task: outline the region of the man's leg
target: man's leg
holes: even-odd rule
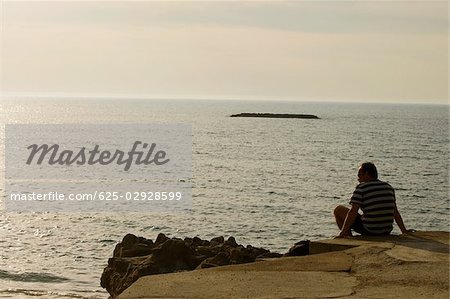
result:
[[[342,229],[344,222],[350,209],[344,206],[340,205],[334,209],[334,215],[336,222],[336,223],[340,230],[341,229]]]

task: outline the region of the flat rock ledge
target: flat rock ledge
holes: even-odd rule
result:
[[[318,116],[309,114],[283,114],[263,113],[238,113],[240,114],[234,114],[229,116],[232,117],[248,117],[269,118],[289,118],[308,119],[320,119]]]
[[[126,235],[121,242],[116,245],[113,253],[113,257],[108,260],[108,265],[105,269],[101,277],[101,286],[107,290],[114,299],[134,282],[143,276],[201,269],[233,264],[238,264],[254,262],[257,259],[279,257],[282,255],[268,250],[247,245],[246,247],[237,243],[234,237],[229,237],[226,241],[224,237],[217,237],[210,240],[203,240],[197,237],[181,239],[179,238],[168,238],[162,233],[157,236],[155,241],[130,234]]]
[[[117,297],[121,299],[166,298],[286,298],[437,298],[449,299],[449,232],[416,232],[405,235],[382,237],[357,237],[345,239],[333,239],[309,242],[310,255],[297,257],[283,257],[275,259],[265,259],[250,263],[202,269],[191,271],[141,277]]]

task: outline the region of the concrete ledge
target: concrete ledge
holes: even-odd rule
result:
[[[120,298],[205,298],[222,298],[226,299],[233,298],[297,298],[304,294],[310,297],[335,297],[348,296],[352,294],[352,289],[357,283],[356,279],[347,273],[308,272],[304,275],[296,271],[283,271],[282,275],[277,271],[197,271],[142,277],[123,293]]]
[[[360,246],[357,243],[353,242],[344,242],[346,241],[341,242],[337,241],[333,242],[330,240],[327,240],[323,241],[311,241],[309,247],[309,251],[310,255],[312,255],[336,251],[341,251],[355,247]]]
[[[166,298],[334,298],[338,297],[357,298],[449,298],[449,232],[418,232],[409,235],[378,237],[364,237],[324,240],[311,242],[311,250],[315,255],[264,260],[249,264],[234,265],[193,271],[142,277],[120,295],[121,299]]]

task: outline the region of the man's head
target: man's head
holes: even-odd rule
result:
[[[358,180],[360,183],[372,180],[374,180],[378,179],[378,174],[376,166],[372,163],[370,162],[366,162],[362,164],[361,165],[358,171]]]

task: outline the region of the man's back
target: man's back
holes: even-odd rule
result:
[[[392,231],[393,227],[395,203],[395,193],[393,188],[388,183],[378,180],[372,180],[359,184],[356,188],[350,201],[350,203],[359,204],[363,213],[362,220],[363,224],[367,231],[374,234],[388,234]]]

